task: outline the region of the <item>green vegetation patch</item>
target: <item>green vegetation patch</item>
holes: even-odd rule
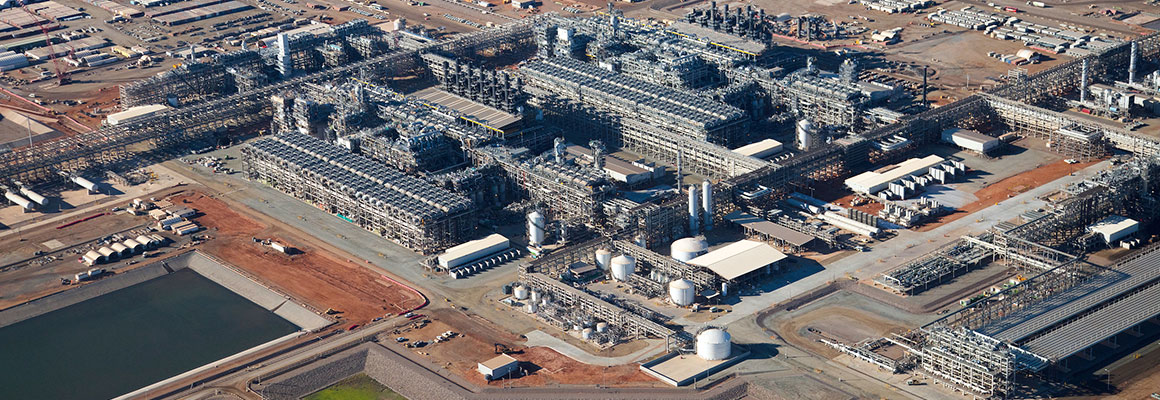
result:
[[[408,400],[404,397],[365,374],[361,373],[345,379],[327,388],[303,398],[303,400]]]

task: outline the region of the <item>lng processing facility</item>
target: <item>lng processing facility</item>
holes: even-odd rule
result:
[[[313,399],[547,399],[1160,398],[1160,242],[1160,37],[1157,5],[867,0],[844,2],[675,2],[399,1],[83,1],[106,21],[53,1],[0,5],[2,41],[0,113],[0,354],[42,359],[1,373],[0,398]],[[98,32],[113,39],[120,53],[93,58],[68,46]],[[155,56],[126,56],[137,45],[156,48]],[[45,49],[22,36],[47,37]],[[56,30],[83,32],[63,41]],[[48,51],[31,64],[24,54]]]

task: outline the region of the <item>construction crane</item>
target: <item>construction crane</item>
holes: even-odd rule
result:
[[[44,25],[45,19],[40,17],[31,11],[27,6],[24,0],[19,0],[20,7],[31,17],[36,21],[38,27],[45,37],[47,45],[50,51],[49,55],[58,79],[59,85],[64,85],[69,83],[70,79],[67,72],[63,72],[56,55],[52,40],[48,30]]]

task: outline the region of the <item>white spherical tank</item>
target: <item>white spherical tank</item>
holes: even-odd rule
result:
[[[690,237],[677,240],[671,244],[671,256],[678,261],[687,262],[697,257],[706,253],[708,248],[706,240]]]
[[[513,293],[516,298],[520,300],[528,299],[528,289],[521,285],[522,286],[517,286],[513,289]]]
[[[533,211],[527,215],[528,239],[530,245],[537,246],[542,245],[546,238],[546,217],[538,211]]]
[[[681,306],[688,306],[693,304],[695,296],[695,286],[691,281],[684,279],[677,279],[669,283],[669,289],[670,297],[674,304]]]
[[[696,345],[696,352],[698,356],[705,360],[710,361],[723,360],[728,358],[731,354],[731,338],[730,334],[720,329],[712,328],[702,332],[697,336]]]
[[[611,259],[611,268],[613,279],[617,281],[626,281],[635,271],[636,261],[633,257],[626,255],[621,255]]]
[[[611,262],[613,256],[611,251],[607,249],[602,248],[595,251],[595,262],[598,267],[603,271],[607,272],[610,268]]]

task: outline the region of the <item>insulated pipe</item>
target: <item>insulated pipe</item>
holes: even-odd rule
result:
[[[1128,82],[1129,85],[1134,84],[1136,76],[1137,66],[1138,42],[1134,41],[1131,44],[1129,71]]]

